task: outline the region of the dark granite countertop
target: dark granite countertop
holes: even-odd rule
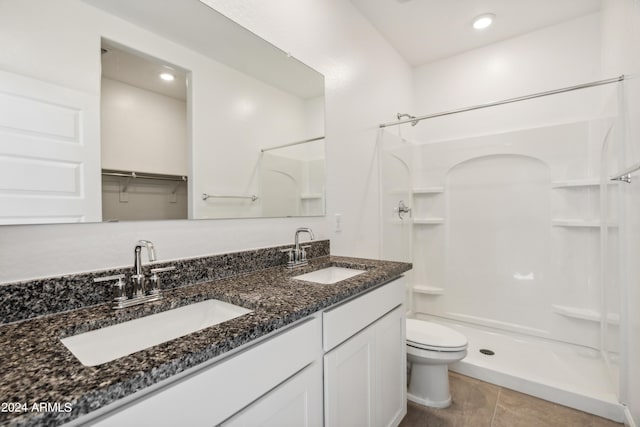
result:
[[[163,300],[116,311],[104,304],[0,326],[0,401],[3,405],[0,412],[0,425],[60,425],[245,344],[296,321],[390,280],[411,269],[411,264],[405,263],[330,256],[312,259],[308,266],[291,271],[284,267],[275,267],[227,278],[165,291]],[[211,298],[215,298],[248,308],[254,312],[95,367],[83,366],[61,342],[61,338]],[[331,265],[365,269],[364,273],[334,284],[318,284],[296,280],[291,277]],[[43,403],[49,407],[37,407]]]

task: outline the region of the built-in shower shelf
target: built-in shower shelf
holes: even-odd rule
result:
[[[587,228],[599,228],[602,223],[600,220],[594,220],[572,219],[552,219],[552,226],[566,227]],[[610,223],[606,225],[609,227],[615,227],[618,225],[614,223]]]
[[[445,220],[444,218],[434,217],[430,217],[432,218],[417,218],[413,220],[413,223],[417,225],[435,225],[442,224],[446,221]]]
[[[416,293],[428,295],[435,295],[433,296],[441,295],[444,293],[444,289],[442,288],[423,285],[414,285],[413,288],[413,292]]]
[[[302,193],[300,197],[303,200],[309,200],[322,199],[323,195],[322,193]]]
[[[414,195],[420,195],[425,194],[423,195],[434,194],[443,193],[444,191],[444,187],[434,186],[435,187],[430,187],[414,188],[412,191]]]
[[[558,314],[571,318],[583,320],[596,322],[600,322],[602,317],[600,312],[595,310],[570,306],[556,305],[552,305],[553,310]],[[607,314],[607,323],[613,324],[615,325],[619,324],[619,315],[612,313]]]

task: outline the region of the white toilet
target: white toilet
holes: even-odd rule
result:
[[[406,328],[407,359],[411,364],[411,373],[407,398],[411,401],[426,406],[438,408],[445,408],[451,404],[451,398],[449,389],[448,364],[461,360],[467,355],[467,340],[464,335],[450,328],[431,322],[415,319],[406,319]]]

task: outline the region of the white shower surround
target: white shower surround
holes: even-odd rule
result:
[[[414,300],[415,311],[596,348],[600,347],[600,289],[599,152],[606,132],[612,124],[611,119],[599,119],[414,146],[413,184],[419,188],[440,188],[440,192],[413,191],[413,238],[414,282],[418,287]],[[614,321],[618,313],[609,313]]]
[[[379,141],[382,151],[383,235],[386,239],[382,255],[411,253],[413,266],[410,295],[415,317],[455,323],[468,334],[472,348],[498,346],[501,356],[488,365],[472,354],[454,368],[463,373],[619,421],[624,414],[618,400],[617,368],[618,321],[616,286],[605,311],[602,293],[600,172],[603,141],[617,138],[615,86],[524,103],[508,111],[503,107],[458,115],[459,127],[452,126],[455,117],[421,122],[421,126],[442,134],[447,127],[455,137],[433,142],[409,140],[382,130]],[[604,214],[609,244],[617,245],[616,203],[608,203]],[[400,220],[394,208],[399,199],[410,200],[411,217]],[[572,105],[587,103],[598,106],[574,116]],[[607,269],[606,283],[617,283],[616,269]],[[607,312],[608,328],[601,328],[602,310]],[[587,385],[575,380],[583,375],[595,379]],[[526,110],[532,113],[534,125],[527,127]],[[617,186],[607,184],[610,199],[614,197]],[[543,363],[526,363],[537,354]]]

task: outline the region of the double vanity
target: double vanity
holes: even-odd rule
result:
[[[287,269],[287,257],[280,247],[194,260],[178,266],[193,268],[186,276],[194,278],[191,283],[176,284],[180,268],[167,273],[160,300],[115,310],[111,301],[76,309],[0,325],[0,353],[4,368],[0,375],[0,394],[9,405],[0,414],[0,424],[19,425],[208,425],[254,425],[258,420],[269,425],[397,425],[406,412],[406,370],[404,336],[405,286],[402,274],[411,268],[411,264],[330,256],[328,241],[313,242],[305,265]],[[233,270],[235,260],[252,259],[255,269]],[[227,269],[224,277],[211,279],[213,263]]]

